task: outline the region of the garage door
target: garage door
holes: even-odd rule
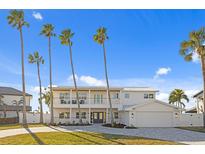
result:
[[[173,127],[173,113],[171,112],[160,112],[152,111],[150,112],[137,112],[135,117],[135,122],[137,127]]]

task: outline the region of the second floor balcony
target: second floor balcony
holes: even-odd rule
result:
[[[109,102],[107,98],[99,98],[101,99],[95,98],[89,98],[91,99],[85,98],[87,99],[79,99],[79,104],[80,102],[81,107],[104,107],[109,106]],[[76,107],[77,105],[77,99],[75,98],[66,98],[54,97],[54,107]],[[112,97],[111,102],[113,106],[113,107],[120,104],[120,99],[118,98],[113,99]]]

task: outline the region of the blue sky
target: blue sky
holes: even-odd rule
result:
[[[194,62],[185,62],[183,58],[179,55],[180,42],[187,39],[190,31],[196,30],[205,25],[205,10],[25,10],[25,20],[30,23],[30,27],[23,29],[25,45],[25,56],[26,88],[28,92],[34,95],[32,102],[33,109],[36,109],[38,105],[36,101],[38,83],[36,66],[29,64],[27,60],[28,54],[38,50],[45,60],[45,64],[41,68],[42,82],[44,87],[47,87],[49,83],[49,76],[47,39],[39,35],[42,25],[48,23],[52,23],[55,27],[56,34],[59,34],[63,29],[70,28],[75,34],[73,38],[73,58],[79,85],[104,85],[104,70],[102,48],[93,41],[92,37],[98,27],[103,26],[107,28],[109,39],[106,43],[108,66],[109,76],[111,85],[116,86],[150,86],[160,90],[158,94],[158,98],[167,102],[168,93],[175,88],[183,88],[190,97],[202,88],[201,69],[196,57]],[[11,86],[21,89],[21,77],[20,46],[19,33],[8,24],[6,18],[10,10],[0,10],[0,85],[5,86]],[[70,78],[71,72],[68,53],[69,51],[67,47],[61,45],[57,37],[52,39],[53,85],[73,85]],[[194,104],[192,102],[186,106],[190,107]]]

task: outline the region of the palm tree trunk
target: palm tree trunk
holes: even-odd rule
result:
[[[204,118],[203,123],[204,121],[203,125],[205,129],[205,65],[204,56],[201,56],[201,65],[202,69],[203,83],[203,120]]]
[[[21,55],[22,69],[22,85],[23,99],[23,124],[26,128],[27,127],[27,123],[26,112],[26,98],[25,85],[25,81],[24,66],[24,44],[23,39],[22,28],[20,28],[20,33],[21,47]]]
[[[110,110],[110,116],[111,122],[111,126],[114,126],[113,112],[112,109],[111,97],[110,92],[109,83],[107,70],[107,66],[106,53],[105,47],[104,43],[102,44],[103,48],[104,58],[104,62],[105,74],[107,87],[108,95]]]
[[[51,54],[51,40],[50,36],[48,41],[49,53],[49,60],[50,74],[50,99],[51,113],[51,121],[50,122],[52,126],[54,123],[53,107],[53,97],[52,82],[52,69]]]
[[[71,45],[69,45],[69,49],[70,53],[69,51],[70,55],[70,62],[72,70],[72,74],[75,88],[77,102],[79,115],[79,123],[82,124],[82,119],[80,107],[79,97],[77,85],[75,75],[74,67],[72,57],[72,50]]]
[[[39,99],[40,107],[40,123],[43,124],[43,113],[42,100],[42,91],[41,84],[40,71],[39,62],[37,62],[37,64],[38,76],[40,91],[40,101]]]

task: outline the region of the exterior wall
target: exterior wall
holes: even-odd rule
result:
[[[120,123],[127,125],[129,125],[130,120],[130,116],[128,111],[126,112],[119,112],[119,119]]]
[[[203,126],[203,114],[198,114],[192,113],[194,114],[183,114],[175,115],[174,118],[175,123],[175,127],[194,127],[194,126],[196,127]]]
[[[27,113],[26,117],[27,115],[27,123],[40,123],[40,114]],[[45,114],[43,115],[44,121],[44,123],[48,123],[46,124],[50,123],[50,114]],[[23,118],[23,114],[21,111],[19,114],[19,123],[22,123]]]
[[[155,92],[136,92],[126,91],[122,91],[121,96],[121,101],[123,105],[134,105],[142,103],[149,102],[155,100]],[[152,99],[144,99],[144,94],[153,94],[154,96],[154,98]],[[125,98],[125,94],[129,94],[129,99],[127,99]]]

